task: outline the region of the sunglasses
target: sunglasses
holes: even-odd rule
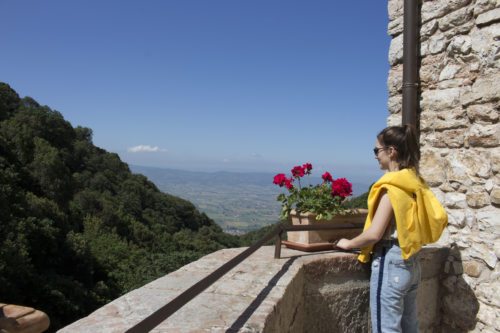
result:
[[[377,148],[376,146],[374,149],[373,147],[373,151],[376,157],[377,155],[378,157],[378,155],[381,150],[384,150],[388,147]]]

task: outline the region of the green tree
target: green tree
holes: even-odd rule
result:
[[[132,174],[127,164],[123,163],[117,155],[92,145],[92,129],[81,127],[74,128],[58,113],[28,97],[21,98],[6,84],[0,83],[0,299],[4,302],[33,306],[46,312],[51,319],[53,331],[83,316],[128,291],[166,274],[208,253],[222,248],[241,245],[238,237],[226,234],[206,215],[198,211],[192,203],[174,196],[160,192],[145,176]]]

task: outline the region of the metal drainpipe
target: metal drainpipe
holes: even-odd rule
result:
[[[409,124],[414,125],[418,132],[419,127],[417,123],[418,95],[418,51],[417,46],[419,45],[418,38],[418,0],[404,0],[404,19],[403,42],[403,84],[402,89],[403,93],[402,106],[402,125]]]

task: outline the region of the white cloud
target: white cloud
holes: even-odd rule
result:
[[[136,145],[138,146],[131,147],[127,149],[129,153],[130,152],[132,153],[151,152],[164,152],[168,151],[166,149],[162,149],[157,146],[143,145]]]

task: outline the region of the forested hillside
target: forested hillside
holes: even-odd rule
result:
[[[93,145],[91,129],[79,127],[74,128],[58,113],[28,97],[22,98],[6,84],[0,82],[0,301],[36,307],[46,312],[52,320],[51,331],[77,319],[129,290],[144,284],[206,254],[225,247],[239,246],[238,238],[224,233],[213,221],[199,211],[189,202],[161,192],[142,175],[132,174],[126,164],[120,161],[119,157]]]

